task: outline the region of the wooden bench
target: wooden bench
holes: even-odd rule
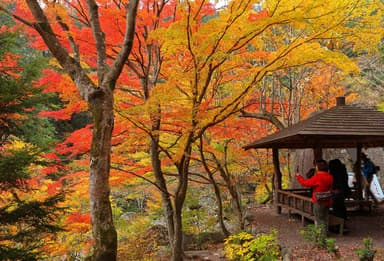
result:
[[[305,219],[308,219],[314,222],[315,218],[313,214],[313,204],[312,200],[310,196],[310,190],[304,189],[292,189],[288,190],[277,190],[277,205],[288,210],[288,215],[297,214],[301,216],[301,220],[303,227],[305,223]],[[329,226],[339,225],[339,232],[341,236],[344,231],[344,219],[337,217],[330,213],[328,222]]]
[[[342,235],[343,235],[344,231],[345,221],[344,219],[333,215],[334,214],[329,214],[328,226],[339,226],[339,234]]]
[[[361,211],[362,209],[363,211],[364,207],[368,207],[368,209],[370,213],[372,212],[372,208],[373,202],[371,200],[367,200],[361,199],[362,200],[354,199],[346,199],[345,202],[345,206],[348,208],[356,207],[358,206]]]

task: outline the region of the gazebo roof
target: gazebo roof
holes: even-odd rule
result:
[[[259,148],[352,148],[356,148],[357,146],[366,147],[384,147],[384,112],[345,104],[344,100],[338,101],[339,105],[328,110],[322,111],[298,123],[246,145],[244,149]]]

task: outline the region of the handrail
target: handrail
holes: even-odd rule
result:
[[[284,194],[292,197],[302,199],[302,200],[312,202],[312,199],[309,197],[293,193],[294,192],[283,190],[278,190],[278,193]]]
[[[294,189],[285,189],[281,191],[289,191],[287,192],[294,191],[299,191],[308,192],[311,190],[307,188],[298,188]]]
[[[303,214],[312,216],[312,209],[313,205],[312,198],[304,195],[299,194],[293,192],[301,192],[305,190],[301,189],[277,189],[277,204],[282,207],[287,207],[291,211],[297,212],[303,215]],[[345,204],[349,206],[355,205],[359,205],[361,210],[364,206],[368,206],[370,212],[372,207],[372,202],[368,200],[345,199]],[[312,206],[308,210],[304,205],[308,206],[308,202]]]

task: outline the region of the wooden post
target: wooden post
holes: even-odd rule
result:
[[[322,148],[320,147],[315,147],[317,148],[313,148],[314,158],[314,163],[316,163],[316,161],[322,159]]]
[[[273,187],[274,185],[274,203],[276,207],[276,210],[277,214],[281,214],[281,208],[282,207],[278,206],[278,190],[281,190],[282,188],[282,175],[280,170],[279,157],[279,153],[278,148],[274,147],[272,150],[273,155],[274,175],[275,177]]]
[[[362,149],[361,144],[358,144],[356,151],[356,163],[355,161],[353,172],[354,170],[356,180],[356,184],[357,188],[356,187],[357,192],[357,196],[359,200],[363,199],[362,192],[362,184],[361,165],[361,155]]]

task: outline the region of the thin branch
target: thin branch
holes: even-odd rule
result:
[[[80,62],[80,58],[79,47],[76,43],[75,40],[69,31],[69,26],[65,23],[64,23],[63,19],[59,16],[58,15],[56,19],[63,30],[67,34],[68,40],[72,49],[74,53],[73,57],[75,58],[77,62]]]
[[[125,170],[121,168],[113,166],[111,166],[111,169],[114,169],[122,172],[127,173],[136,177],[142,179],[156,187],[159,190],[173,197],[174,195],[165,190],[161,190],[163,189],[157,184],[151,180],[143,176],[137,174],[131,171]]]
[[[97,56],[98,79],[98,85],[101,86],[103,81],[104,75],[108,68],[108,66],[106,63],[106,56],[105,35],[103,31],[102,31],[99,18],[98,5],[94,0],[87,0],[88,10],[89,8],[90,22],[94,38],[96,42]]]
[[[265,120],[269,121],[271,123],[276,126],[280,130],[285,128],[284,124],[280,121],[274,113],[271,113],[266,111],[262,111],[255,113],[253,113],[247,112],[242,109],[240,110],[241,114],[240,117],[247,118],[251,118]]]
[[[0,11],[1,11],[12,17],[16,20],[30,27],[33,27],[33,23],[32,23],[13,13],[4,7],[0,5]]]
[[[126,7],[127,12],[126,15],[126,29],[124,38],[121,49],[111,69],[108,74],[108,78],[111,82],[111,86],[113,89],[118,78],[122,71],[124,65],[130,53],[133,46],[133,42],[135,30],[136,18],[137,11],[139,0],[130,0]]]

